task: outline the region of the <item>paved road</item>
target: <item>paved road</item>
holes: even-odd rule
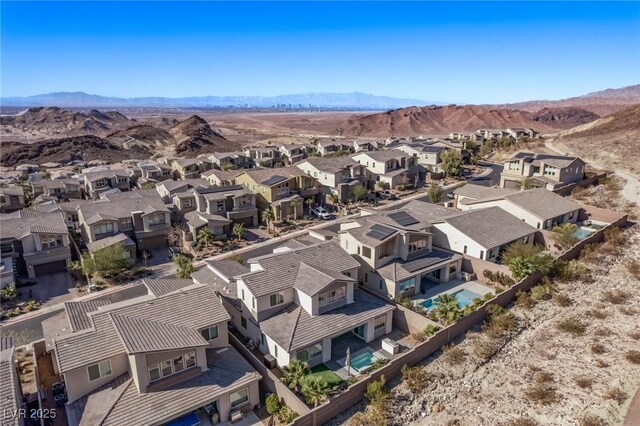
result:
[[[624,171],[616,170],[614,174],[626,180],[626,183],[621,192],[622,196],[630,202],[640,205],[640,181],[634,176]],[[564,151],[553,145],[553,139],[545,140],[545,146],[552,151],[562,155],[576,155],[565,151]],[[599,163],[589,160],[589,165],[597,169],[611,169]]]
[[[477,185],[488,186],[494,186],[500,184],[500,176],[503,170],[503,165],[489,162],[485,161],[478,161],[477,164],[479,166],[490,168],[491,172],[487,174],[480,177],[468,179],[469,182]]]

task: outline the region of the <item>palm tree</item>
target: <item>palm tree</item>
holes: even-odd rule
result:
[[[554,260],[552,256],[543,252],[545,247],[537,245],[526,244],[522,242],[517,242],[508,246],[502,255],[502,263],[508,267],[513,277],[516,281],[520,281],[527,276],[537,272],[548,272],[552,267]]]
[[[208,226],[204,227],[198,231],[196,241],[197,239],[198,244],[202,244],[206,246],[209,246],[214,240],[215,239],[213,234],[211,230]]]
[[[291,215],[292,219],[295,219],[296,215],[296,209],[300,202],[301,201],[297,199],[289,202],[289,206],[291,209]]]
[[[329,387],[328,383],[324,380],[320,378],[313,378],[306,381],[302,387],[302,392],[304,396],[307,403],[312,405],[316,407],[326,398]]]
[[[558,225],[552,228],[553,238],[562,248],[566,250],[574,246],[580,239],[576,234],[577,228],[576,224],[568,223]]]
[[[12,299],[16,297],[17,295],[17,290],[15,284],[8,284],[3,287],[1,291],[1,296],[4,298],[8,299]]]
[[[235,223],[233,226],[232,233],[238,240],[242,239],[244,236],[246,231],[245,227],[243,223]]]
[[[311,209],[314,203],[314,199],[313,198],[309,198],[305,200],[305,205],[306,203],[309,213],[310,215],[311,213]]]
[[[287,384],[289,388],[297,392],[300,388],[301,384],[301,380],[304,376],[309,375],[311,371],[307,363],[294,358],[289,364],[283,368],[283,381]]]
[[[267,226],[268,231],[270,232],[271,228],[271,224],[275,217],[273,210],[270,207],[265,210],[263,210],[261,215],[263,222],[265,222]]]
[[[458,305],[457,299],[453,295],[449,294],[441,294],[436,298],[437,304],[433,311],[436,318],[440,321],[445,325],[453,324],[462,316],[462,312]]]
[[[354,198],[354,201],[357,202],[366,195],[367,191],[367,189],[364,185],[360,184],[356,185],[352,188],[352,194]]]
[[[177,278],[182,279],[187,279],[191,278],[191,275],[193,271],[193,266],[190,259],[183,255],[174,255],[174,262],[176,265],[176,272]]]

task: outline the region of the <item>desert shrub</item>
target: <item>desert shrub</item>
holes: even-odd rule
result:
[[[458,365],[462,363],[465,359],[467,355],[463,348],[454,345],[451,345],[443,347],[443,358],[446,363],[450,365]]]
[[[515,284],[515,280],[509,275],[501,272],[495,272],[488,270],[483,270],[483,276],[492,283],[497,284],[503,287],[509,287]]]
[[[367,407],[364,411],[356,413],[348,422],[348,426],[386,426],[387,423],[384,414],[381,415],[378,410],[372,407]]]
[[[602,300],[613,304],[621,304],[625,303],[630,296],[628,292],[621,289],[613,289],[605,291],[602,297]]]
[[[540,424],[529,418],[522,416],[512,420],[508,423],[508,426],[537,426]]]
[[[575,260],[566,261],[562,260],[559,260],[555,263],[553,272],[555,279],[561,282],[566,282],[575,280],[586,281],[590,281],[590,270],[582,263]]]
[[[530,292],[525,290],[518,290],[516,294],[516,305],[522,307],[526,309],[531,309],[536,305],[536,301],[532,298]]]
[[[630,275],[636,279],[636,280],[640,280],[640,261],[636,260],[632,261],[627,264],[627,269]]]
[[[606,349],[604,345],[600,343],[593,343],[591,346],[591,352],[595,354],[602,354],[606,352]]]
[[[572,299],[567,295],[563,293],[559,293],[554,296],[554,300],[558,306],[563,307],[568,307],[572,305]]]
[[[409,309],[413,309],[414,305],[413,301],[408,297],[404,295],[401,295],[395,299],[395,302],[400,305]]]
[[[628,336],[635,340],[640,340],[640,330],[635,330],[628,332]]]
[[[592,414],[584,414],[579,420],[578,426],[607,426],[607,423],[601,418]]]
[[[478,358],[483,361],[487,361],[497,353],[501,345],[500,340],[492,339],[481,336],[475,340],[472,347],[472,351],[474,355]]]
[[[560,396],[552,381],[536,381],[525,390],[525,397],[531,402],[540,405],[547,405],[560,401]]]
[[[575,315],[566,318],[558,322],[556,326],[561,331],[572,334],[574,336],[584,335],[587,325],[583,323],[579,317]]]
[[[549,288],[548,286],[541,284],[533,287],[532,287],[530,292],[531,294],[531,298],[536,301],[548,300],[552,297],[552,293]]]
[[[625,392],[621,389],[618,387],[609,387],[606,391],[603,398],[612,400],[616,402],[620,405],[626,400],[627,396]]]
[[[626,352],[625,357],[628,361],[634,364],[640,364],[640,351],[636,350],[630,350]]]
[[[298,413],[297,413],[287,405],[282,405],[282,406],[278,412],[277,417],[278,417],[278,421],[283,424],[288,424],[292,422],[297,416],[298,418]]]
[[[587,311],[585,314],[592,318],[599,319],[603,319],[607,317],[608,315],[609,314],[605,311],[600,309],[594,309]]]
[[[605,368],[609,367],[609,363],[601,359],[596,359],[595,364],[598,368]]]
[[[514,314],[510,311],[498,305],[488,305],[486,309],[487,311],[487,320],[485,324],[484,329],[488,336],[495,338],[500,338],[516,329],[517,325],[517,320]]]
[[[575,382],[577,386],[584,389],[587,388],[591,388],[593,384],[593,382],[591,378],[586,376],[582,376],[575,379]]]
[[[385,378],[383,374],[378,380],[374,380],[367,385],[367,389],[365,395],[369,403],[369,405],[373,407],[377,410],[382,413],[386,413],[386,409],[388,400],[388,391],[385,387]]]
[[[277,395],[275,394],[269,394],[266,398],[265,402],[267,411],[270,415],[274,415],[278,413],[279,412],[281,408],[281,404],[279,399]]]
[[[412,392],[416,393],[420,391],[425,389],[433,377],[427,370],[426,368],[420,366],[410,367],[405,364],[402,368],[402,378],[403,382]]]

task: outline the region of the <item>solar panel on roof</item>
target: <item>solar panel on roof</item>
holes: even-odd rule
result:
[[[407,226],[419,223],[419,221],[412,216],[407,213],[403,211],[399,211],[388,215],[388,217],[395,221],[397,223],[402,226]]]
[[[382,225],[376,224],[370,227],[370,231],[366,235],[370,237],[381,241],[387,238],[395,232],[395,230],[391,228]]]
[[[275,175],[266,180],[262,182],[262,184],[270,186],[287,179],[286,177]]]

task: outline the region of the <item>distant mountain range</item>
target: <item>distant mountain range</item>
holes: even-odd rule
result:
[[[93,108],[142,107],[165,108],[194,108],[247,106],[248,107],[266,108],[278,105],[290,105],[294,107],[303,107],[353,109],[383,109],[398,108],[416,105],[442,105],[442,102],[431,102],[415,99],[405,99],[359,93],[313,93],[286,95],[269,97],[253,96],[211,96],[178,98],[156,97],[124,98],[99,96],[80,92],[56,92],[26,97],[6,97],[0,99],[3,106],[25,107],[44,106],[54,106],[68,108]]]

